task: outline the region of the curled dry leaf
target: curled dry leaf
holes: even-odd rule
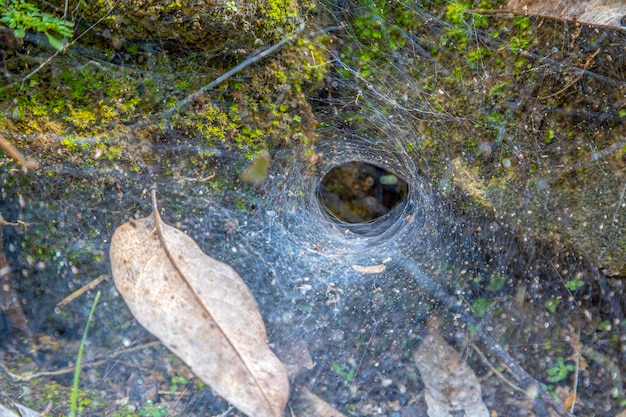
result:
[[[20,412],[19,416],[15,413],[9,409],[0,404],[0,417],[41,417],[42,414],[29,408],[13,402],[13,406]]]
[[[125,223],[116,229],[111,242],[110,254],[112,271],[115,284],[138,322],[185,362],[201,380],[211,386],[214,391],[250,417],[281,417],[289,395],[289,384],[285,369],[268,346],[264,324],[255,299],[242,279],[231,267],[206,255],[194,240],[181,231],[164,223],[158,213],[154,190],[152,194],[154,211],[152,215]]]
[[[367,274],[375,274],[382,273],[385,269],[385,265],[383,264],[380,264],[376,265],[371,265],[367,266],[357,265],[352,265],[352,268],[356,271],[360,273]]]
[[[259,185],[265,181],[268,176],[268,172],[271,162],[271,158],[268,152],[262,151],[253,160],[241,174],[240,177],[242,180],[253,185]]]
[[[428,408],[427,412],[430,417],[449,417],[457,415],[463,410],[466,416],[479,417],[489,417],[489,412],[482,400],[480,383],[472,370],[462,359],[455,349],[449,346],[436,329],[437,324],[433,321],[429,325],[429,331],[419,347],[414,353],[414,360],[426,388],[425,399]]]
[[[296,398],[295,402],[296,414],[297,417],[347,417],[335,409],[329,404],[316,395],[312,393],[306,388],[301,388],[299,393]]]
[[[0,404],[0,417],[18,417],[18,415],[13,412],[9,409]]]

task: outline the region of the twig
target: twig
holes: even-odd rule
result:
[[[1,135],[0,136],[0,149],[13,159],[22,165],[26,171],[31,170],[37,170],[38,164],[33,160],[27,160],[16,147]]]
[[[48,376],[59,376],[75,372],[76,367],[72,366],[59,369],[55,371],[43,371],[34,373],[30,372],[20,375],[12,373],[1,361],[0,364],[0,368],[10,377],[17,381],[30,381],[37,378]],[[81,366],[84,368],[88,368],[95,367],[107,364],[112,358],[120,355],[130,353],[134,351],[141,350],[161,344],[161,341],[155,341],[147,343],[127,349],[119,350],[113,353],[110,358],[86,362]]]
[[[620,149],[626,146],[626,139],[623,139],[604,149],[598,152],[594,152],[589,158],[585,158],[584,160],[577,163],[570,168],[570,170],[577,170],[582,167],[587,163],[591,161],[595,161],[599,160]]]
[[[225,412],[215,417],[225,417],[235,408],[231,405]]]
[[[557,60],[528,51],[524,50],[521,50],[516,53],[526,58],[541,61],[558,68],[563,67],[563,64]],[[622,86],[626,85],[626,82],[621,79],[615,79],[590,71],[585,71],[577,67],[571,67],[571,69],[587,76],[595,78],[602,81],[616,85]],[[501,40],[493,39],[492,37],[473,32],[472,31],[472,36],[490,46],[498,48],[504,46],[505,46]],[[434,16],[430,15],[430,20],[446,28],[453,28],[454,25]],[[504,11],[495,11],[491,14],[509,14]],[[466,12],[470,13],[476,10],[467,10]]]
[[[86,292],[92,289],[102,282],[103,280],[108,279],[108,275],[104,274],[74,292],[55,305],[58,307],[62,307],[64,306]]]
[[[587,60],[580,71],[576,77],[569,82],[560,90],[554,93],[547,96],[539,97],[538,100],[544,100],[558,95],[562,93],[575,83],[579,81],[583,76],[591,64],[593,60],[601,50],[599,47]]]
[[[12,373],[4,364],[0,362],[0,368],[9,376],[13,379],[17,381],[27,382],[37,378],[48,376],[58,376],[67,374],[75,372],[75,366],[68,367],[64,368],[54,371],[45,371],[33,373],[31,372],[27,372],[20,375]],[[110,359],[103,359],[96,361],[90,362],[83,364],[83,368],[99,366],[107,363]]]
[[[574,412],[575,405],[576,399],[580,368],[580,361],[581,351],[582,345],[580,341],[580,330],[573,336],[571,344],[575,351],[574,355],[575,365],[576,366],[575,373],[573,390],[572,391],[573,397],[571,405],[567,411],[564,406],[564,411]]]
[[[161,113],[161,115],[166,116],[168,120],[171,119],[171,116],[185,106],[190,103],[190,102],[240,71],[266,57],[281,48],[287,43],[294,39],[305,27],[305,22],[302,22],[293,34],[283,39],[271,47],[257,54],[253,53],[250,57],[211,82],[180,101],[173,107]]]
[[[22,78],[21,82],[22,86],[26,80],[27,80],[38,72],[44,67],[62,51],[56,51],[54,54],[49,57],[43,62],[34,70],[28,74],[23,78]]]
[[[83,32],[69,43],[60,51],[56,51],[53,55],[48,58],[42,63],[34,70],[23,78],[22,77],[21,83],[23,86],[23,83],[38,72],[60,53],[66,51],[70,47],[76,43],[79,39],[87,33],[108,16],[114,9],[116,5],[119,0],[116,1],[107,12],[107,13],[98,20],[92,25]],[[65,10],[63,17],[67,14],[67,2]]]
[[[605,367],[608,373],[613,381],[613,385],[617,392],[617,398],[624,398],[624,390],[620,371],[619,367],[613,361],[603,354],[599,352],[588,346],[582,346],[581,351],[582,354],[600,365]]]
[[[53,406],[53,402],[51,401],[49,401],[46,407],[40,414],[41,417],[46,417],[51,410],[52,410]]]
[[[32,332],[29,325],[21,304],[19,296],[13,284],[12,270],[5,253],[3,239],[3,227],[11,223],[6,222],[0,213],[0,311],[4,313],[6,319],[9,325],[9,329],[14,328],[18,330],[28,338],[32,337]]]
[[[623,202],[626,192],[626,182],[624,182],[620,196],[620,198],[617,204],[612,218],[613,222],[617,222],[617,216],[620,210],[620,207],[622,207]]]
[[[473,342],[469,342],[469,344],[472,348],[489,368],[491,371],[514,390],[524,394],[526,394],[526,390],[523,389],[517,386],[510,381],[499,371],[493,366],[480,350]]]
[[[467,13],[483,15],[508,15],[512,17],[521,15],[524,16],[531,16],[536,18],[556,20],[560,22],[571,22],[592,27],[599,27],[613,29],[620,27],[616,24],[605,24],[579,20],[573,16],[569,16],[565,15],[559,16],[555,14],[549,14],[538,12],[527,12],[522,9],[469,9],[464,11]]]

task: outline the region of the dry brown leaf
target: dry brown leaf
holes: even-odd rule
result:
[[[271,157],[267,151],[260,152],[241,174],[240,177],[242,180],[253,185],[259,185],[265,181],[268,176],[268,172],[271,162]]]
[[[275,352],[285,367],[290,381],[305,371],[313,369],[314,363],[309,351],[307,343],[301,336],[290,334],[286,334],[281,336],[275,345]]]
[[[507,7],[510,10],[516,13],[576,21],[587,24],[620,28],[626,27],[626,3],[622,0],[510,0]]]
[[[367,266],[357,265],[352,265],[352,268],[356,271],[360,273],[369,274],[375,274],[382,273],[385,269],[385,265],[383,264],[380,264],[376,265],[371,265]]]
[[[0,404],[0,417],[18,417],[17,414],[16,414],[9,409]]]
[[[329,404],[316,395],[312,393],[306,388],[301,388],[296,400],[296,416],[299,417],[347,417],[335,409]]]
[[[456,350],[449,346],[436,329],[436,323],[430,323],[428,332],[420,346],[414,353],[414,360],[426,388],[425,400],[428,407],[427,412],[430,417],[449,417],[457,415],[459,411],[464,410],[466,416],[481,417],[489,417],[489,412],[482,400],[480,383],[472,370],[462,359]]]
[[[289,395],[289,384],[284,366],[276,357],[268,346],[264,324],[255,299],[242,279],[231,267],[206,255],[194,240],[181,231],[164,223],[158,213],[155,194],[153,190],[154,213],[150,216],[127,222],[116,229],[111,242],[110,254],[112,271],[115,284],[138,322],[185,362],[201,380],[242,412],[251,417],[281,417]]]
[[[19,417],[41,417],[42,414],[29,408],[13,402],[13,405],[20,413]],[[0,404],[0,417],[18,417],[18,415],[9,409]]]
[[[565,399],[563,403],[562,413],[563,412],[564,413],[573,412],[573,407],[577,396],[575,392],[571,392]]]

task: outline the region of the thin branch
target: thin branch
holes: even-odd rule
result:
[[[575,83],[579,81],[583,76],[591,64],[593,60],[597,55],[600,52],[601,48],[598,48],[587,60],[580,71],[576,77],[569,82],[560,90],[552,94],[538,98],[538,100],[544,100],[549,98],[554,97],[562,93]]]
[[[496,376],[497,376],[510,387],[515,391],[525,394],[527,393],[527,391],[517,386],[506,378],[502,373],[495,368],[474,343],[470,342],[469,344],[482,360]]]
[[[12,373],[7,367],[7,366],[0,361],[0,367],[8,376],[17,381],[30,381],[37,378],[48,376],[58,376],[72,373],[76,370],[75,366],[71,366],[53,371],[31,372],[27,372],[20,375]],[[161,341],[155,341],[126,349],[119,350],[113,353],[110,358],[84,362],[82,368],[95,367],[107,364],[112,358],[130,353],[134,351],[141,350],[161,344]]]
[[[0,149],[13,159],[22,165],[26,171],[31,170],[37,170],[38,164],[33,160],[27,160],[16,147],[1,135],[0,136]]]
[[[34,70],[28,74],[23,78],[22,77],[21,84],[23,85],[25,81],[37,73],[44,67],[62,51],[56,51],[54,54],[49,57],[43,62]]]
[[[68,296],[58,303],[57,303],[56,307],[62,307],[64,306],[86,292],[94,288],[104,280],[109,278],[108,275],[104,274],[94,280],[85,285]]]
[[[169,120],[173,114],[188,104],[195,99],[240,71],[270,55],[281,48],[287,43],[293,40],[305,27],[305,23],[303,21],[293,34],[283,39],[271,47],[257,54],[254,53],[244,61],[211,82],[180,101],[173,107],[161,113],[161,115],[166,116]]]
[[[568,411],[574,414],[574,410],[577,396],[578,383],[580,372],[580,361],[582,345],[580,341],[580,329],[578,329],[577,333],[573,335],[573,339],[571,345],[574,350],[574,357],[576,369],[575,368],[574,384],[572,392],[573,396],[571,402],[571,406],[565,407],[566,404],[564,404],[564,411]]]
[[[605,355],[589,346],[582,346],[581,349],[582,354],[605,368],[612,381],[614,389],[617,391],[617,398],[624,398],[624,389],[619,366],[615,362]]]

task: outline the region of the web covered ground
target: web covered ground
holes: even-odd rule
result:
[[[307,29],[284,50],[235,75],[182,110],[171,120],[158,119],[147,125],[144,112],[157,113],[211,81],[248,55],[230,50],[209,56],[215,67],[206,67],[207,54],[184,50],[172,40],[144,39],[104,56],[96,54],[98,37],[63,59],[77,69],[60,71],[66,77],[56,90],[69,93],[66,110],[47,113],[45,122],[54,125],[63,114],[71,113],[60,131],[30,114],[39,125],[31,127],[4,93],[2,111],[6,119],[3,134],[35,149],[42,169],[29,177],[21,176],[10,163],[4,164],[3,217],[30,223],[28,229],[7,228],[5,246],[20,277],[18,289],[36,338],[25,344],[5,339],[0,358],[12,375],[1,374],[2,394],[40,410],[53,401],[52,415],[65,413],[72,372],[61,372],[73,363],[93,291],[60,309],[54,305],[73,290],[108,272],[108,244],[114,228],[128,219],[150,213],[149,188],[155,183],[164,220],[191,235],[208,254],[233,266],[252,289],[267,325],[269,340],[279,357],[299,371],[292,381],[293,393],[307,388],[346,415],[425,416],[424,382],[412,358],[434,317],[443,338],[458,350],[481,380],[485,405],[496,415],[566,415],[544,400],[530,399],[524,382],[510,367],[517,365],[542,384],[542,390],[562,402],[576,392],[575,415],[617,415],[626,407],[621,376],[624,371],[624,178],[625,32],[532,17],[467,13],[466,9],[498,8],[498,4],[383,2],[318,2],[306,13]],[[172,415],[217,416],[229,408],[135,322],[110,281],[99,285],[104,294],[86,352],[86,368],[81,383],[86,401],[83,415],[133,415],[133,410],[147,409],[147,400],[162,404]],[[351,161],[369,162],[396,173],[408,182],[407,201],[372,224],[347,229],[330,216],[319,200],[319,182],[334,166]],[[267,177],[257,187],[240,180],[240,174],[261,150],[272,155]],[[116,101],[119,120],[81,114],[78,96],[90,96],[108,105]],[[33,93],[52,94],[39,86],[59,79],[53,60],[15,100]],[[491,338],[516,362],[503,364],[488,344]],[[18,63],[10,72],[28,74],[33,68]],[[59,372],[26,379],[27,372]],[[82,76],[92,87],[80,90]]]

